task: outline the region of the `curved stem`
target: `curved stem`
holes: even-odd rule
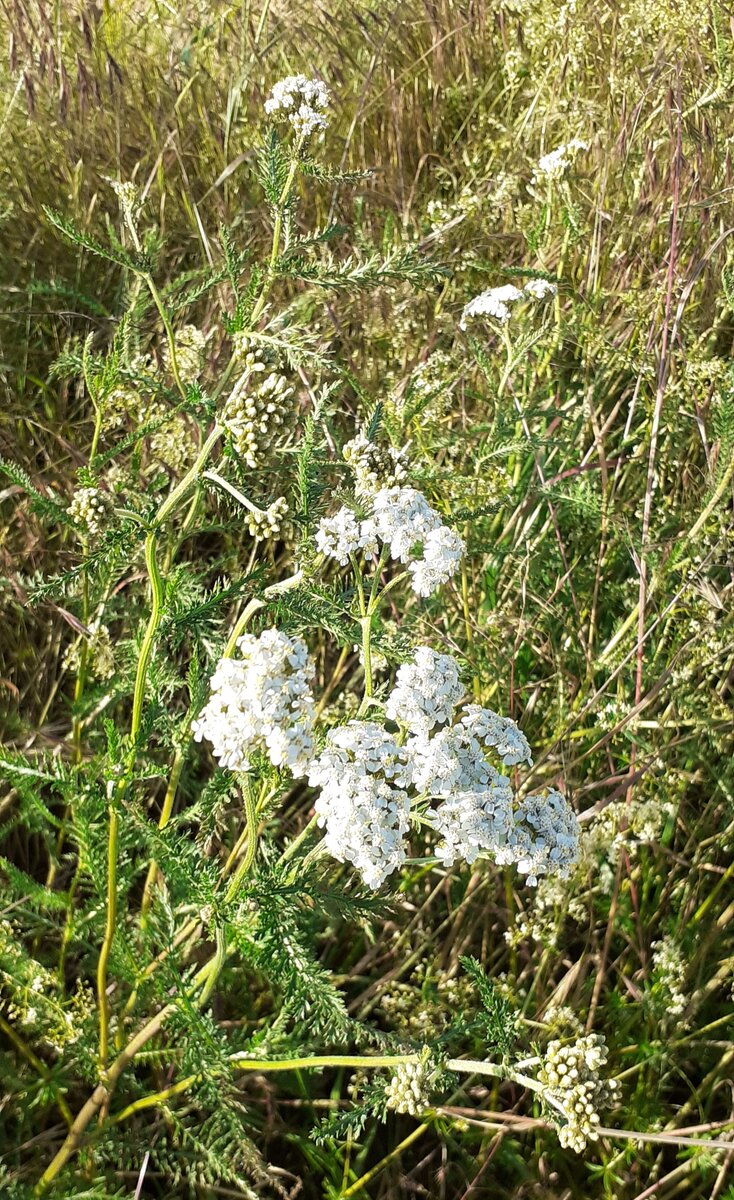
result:
[[[178,363],[174,331],[169,316],[154,280],[149,272],[143,272],[142,275],[154,301],[164,327],[168,343],[171,363],[171,370],[178,390],[183,400],[187,400],[187,392],[180,374]]]
[[[131,752],[134,756],[134,742],[140,730],[148,666],[152,655],[153,644],[160,620],[163,603],[163,584],[156,558],[157,536],[154,530],[146,536],[145,549],[145,559],[152,592],[151,608],[138,660],[134,691],[130,736],[132,744]]]
[[[256,805],[249,782],[244,791],[246,822],[247,846],[244,856],[233,877],[225,895],[225,902],[231,902],[235,897],[243,879],[248,875],[254,861],[257,849],[257,827],[258,823]]]

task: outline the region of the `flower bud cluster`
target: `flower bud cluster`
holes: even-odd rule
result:
[[[245,356],[246,371],[235,385],[224,407],[222,422],[230,435],[235,451],[252,470],[261,466],[286,420],[293,410],[293,391],[284,376],[275,372],[267,373],[267,366],[250,353]]]
[[[86,640],[87,650],[87,663],[91,674],[98,679],[105,680],[110,678],[114,673],[114,658],[112,642],[108,627],[99,621],[94,621],[89,626],[89,636]],[[73,670],[78,670],[81,664],[82,641],[75,641],[64,656],[64,666]]]
[[[604,1036],[592,1034],[565,1045],[557,1039],[549,1043],[538,1079],[546,1088],[549,1098],[562,1112],[567,1122],[559,1131],[560,1144],[581,1154],[589,1140],[597,1140],[600,1121],[599,1111],[612,1103],[618,1088],[618,1081],[604,1079],[599,1073],[609,1060]]]
[[[96,537],[102,532],[109,519],[111,511],[111,502],[108,496],[96,487],[81,487],[74,494],[66,511],[78,526],[89,536]]]
[[[205,738],[212,743],[213,753],[222,766],[234,771],[249,770],[251,754],[258,749],[264,750],[273,765],[288,767],[296,777],[305,774],[313,752],[314,701],[311,689],[315,668],[302,639],[270,628],[257,637],[245,633],[236,644],[242,655],[239,659],[225,658],[220,661],[210,682],[211,695],[198,720],[192,722],[192,731],[197,742]]]
[[[150,454],[153,460],[166,466],[177,474],[185,470],[192,458],[195,445],[189,424],[183,413],[175,413],[167,419],[167,409],[162,403],[153,402],[146,412],[146,420],[162,421],[160,427],[150,436],[149,443]]]
[[[266,509],[262,510],[253,505],[247,512],[245,520],[250,534],[257,542],[277,538],[281,531],[284,519],[288,512],[288,504],[284,497],[279,497]]]
[[[381,446],[368,438],[363,432],[343,446],[343,457],[353,471],[355,479],[355,492],[357,496],[371,496],[383,488],[400,484],[406,477],[406,449]]]
[[[418,1117],[430,1104],[431,1089],[430,1084],[433,1071],[428,1061],[398,1063],[394,1074],[386,1089],[385,1098],[387,1107],[395,1112]]]
[[[131,181],[121,181],[108,179],[112,189],[118,197],[125,221],[134,224],[136,220],[142,204],[138,187]]]
[[[659,941],[652,942],[653,964],[656,978],[655,982],[665,998],[666,1013],[670,1016],[680,1017],[685,1011],[688,1003],[686,992],[686,965],[680,948],[672,937],[666,937]]]

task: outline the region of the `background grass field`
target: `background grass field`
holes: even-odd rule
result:
[[[131,297],[122,271],[61,238],[43,209],[50,205],[98,240],[119,220],[108,178],[136,180],[162,243],[158,282],[168,292],[220,262],[222,225],[254,259],[268,252],[270,234],[254,169],[264,98],[275,79],[298,70],[324,78],[335,100],[322,157],[335,169],[372,172],[344,189],[316,180],[298,210],[305,227],[343,223],[334,253],[416,247],[448,269],[435,285],[344,291],[328,301],[288,285],[278,297],[355,380],[340,393],[336,427],[345,430],[380,401],[395,439],[409,440],[415,480],[465,519],[471,564],[455,588],[404,616],[407,630],[465,654],[478,698],[519,719],[536,752],[535,781],[562,785],[589,832],[588,855],[570,887],[532,891],[484,864],[443,874],[407,869],[390,913],[370,925],[322,917],[320,959],[345,992],[351,1013],[388,1029],[433,1030],[468,997],[457,959],[472,953],[517,1001],[528,1022],[541,1022],[551,1006],[571,1006],[584,1027],[605,1034],[622,1099],[606,1124],[647,1138],[604,1137],[580,1157],[560,1149],[552,1126],[516,1086],[463,1086],[425,1121],[399,1116],[342,1145],[315,1146],[308,1129],[349,1090],[336,1073],[241,1082],[247,1132],[271,1169],[249,1185],[256,1195],[487,1198],[734,1198],[732,996],[734,869],[732,470],[734,459],[734,206],[732,202],[734,23],[726,6],[712,1],[505,0],[359,0],[92,3],[7,0],[0,15],[6,54],[0,78],[0,454],[24,468],[37,488],[68,504],[89,451],[93,416],[87,391],[50,371],[70,337],[108,344]],[[77,551],[65,532],[47,528],[16,480],[2,480],[0,698],[6,746],[64,756],[68,743],[71,682],[63,658],[74,633],[65,599],[26,602],[39,577],[68,569]],[[152,1152],[142,1196],[238,1195],[226,1133],[196,1138],[197,1100],[182,1098],[177,1118],[153,1109],[122,1125],[65,1195],[134,1195],[143,1148]],[[12,1031],[13,957],[0,959],[0,1136],[8,1188],[28,1186],[59,1141],[58,1114]],[[522,270],[558,279],[556,300],[513,325],[513,356],[485,329],[478,363],[457,328],[465,302]],[[184,543],[179,554],[207,588],[242,571],[249,550],[231,522]],[[0,792],[1,859],[43,883],[50,849],[13,824],[13,781]],[[224,284],[202,294],[188,314],[207,333],[210,379],[223,355]],[[265,1002],[233,967],[213,1016],[222,1023],[254,1020]],[[589,144],[560,183],[532,182],[539,157],[576,136]],[[22,1045],[55,1076],[55,1054],[29,1021]],[[310,800],[300,794],[281,819],[289,835],[305,824]],[[28,946],[43,944],[44,922],[29,900]],[[180,804],[193,803],[202,777],[193,769],[183,776]],[[400,401],[418,381],[429,401],[415,414]],[[70,958],[81,978],[89,974],[82,930]],[[60,1073],[73,1111],[87,1095]],[[360,667],[348,659],[342,687]]]

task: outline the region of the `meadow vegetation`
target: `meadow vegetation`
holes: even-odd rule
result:
[[[0,71],[0,503],[0,1194],[9,1197],[435,1197],[444,1200],[733,1200],[734,730],[734,203],[734,19],[720,0],[498,0],[178,0],[7,0],[0,13],[5,58]]]

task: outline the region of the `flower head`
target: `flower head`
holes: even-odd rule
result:
[[[499,863],[508,861],[506,847],[513,820],[512,808],[513,792],[508,779],[490,768],[491,778],[481,791],[453,792],[427,816],[429,820],[441,837],[435,853],[449,867],[458,859],[473,863],[481,851],[492,852]]]
[[[333,517],[321,520],[316,536],[316,545],[320,551],[346,565],[351,555],[359,551],[367,557],[377,551],[381,542],[389,547],[391,557],[409,564],[413,589],[421,596],[428,596],[455,573],[465,551],[464,541],[449,528],[443,525],[439,514],[432,509],[423,495],[415,489],[395,486],[380,489],[373,497],[371,515],[360,522],[349,509],[343,508]]]
[[[361,433],[343,446],[343,457],[352,469],[355,477],[355,491],[358,496],[370,496],[382,488],[399,484],[406,476],[405,458],[406,454],[405,448],[384,447],[369,439],[366,434]]]
[[[539,1081],[544,1085],[548,1097],[563,1114],[565,1121],[559,1132],[560,1144],[581,1153],[589,1140],[597,1140],[600,1121],[599,1110],[612,1102],[618,1087],[617,1080],[608,1080],[599,1075],[609,1058],[604,1036],[592,1034],[565,1045],[559,1040],[551,1041],[548,1045],[543,1065],[538,1074]]]
[[[370,522],[366,521],[359,521],[350,509],[343,507],[333,517],[321,518],[315,537],[316,549],[328,557],[333,557],[342,567],[347,565],[352,554],[362,553],[366,559],[377,550],[377,540]]]
[[[486,290],[465,304],[459,326],[462,330],[466,329],[468,320],[481,316],[489,316],[501,324],[506,324],[512,314],[510,306],[523,298],[523,290],[509,284]]]
[[[520,805],[515,813],[514,824],[510,837],[512,859],[521,873],[527,875],[527,884],[534,885],[540,875],[553,874],[565,879],[580,856],[580,828],[577,818],[564,796],[553,788],[546,793],[529,796]]]
[[[466,549],[463,539],[447,526],[441,526],[428,534],[423,544],[423,556],[410,564],[409,570],[413,578],[412,585],[415,592],[421,596],[429,596],[452,577],[458,569]]]
[[[311,685],[315,670],[303,639],[270,628],[257,637],[245,633],[237,642],[242,657],[221,659],[210,682],[211,695],[198,720],[191,725],[196,741],[206,738],[212,743],[214,754],[222,766],[233,771],[247,771],[250,765],[250,755],[257,749],[264,749],[274,766],[286,766],[296,775],[304,775],[313,750],[312,728],[316,717]]]
[[[409,801],[407,789],[411,780],[407,752],[377,723],[355,720],[329,732],[325,749],[310,766],[308,778],[310,784],[321,789],[315,808],[319,824],[326,827],[325,844],[330,853],[341,862],[349,861],[356,867],[368,887],[376,888],[406,860],[405,835],[409,827]]]
[[[569,143],[560,146],[539,159],[533,175],[533,183],[537,183],[540,178],[559,179],[563,177],[579,153],[588,150],[588,143],[577,138],[573,138]]]
[[[305,138],[317,130],[324,130],[329,125],[325,113],[329,106],[331,97],[326,85],[318,78],[308,79],[303,73],[284,78],[274,85],[270,96],[264,103],[266,114],[287,119],[298,134]]]
[[[412,661],[401,665],[397,672],[395,685],[387,700],[385,712],[388,718],[406,725],[411,733],[427,735],[437,725],[450,724],[456,706],[463,696],[464,688],[460,681],[458,664],[451,656],[437,653],[427,647],[420,647],[416,652]]]
[[[557,285],[541,278],[528,280],[523,289],[526,295],[536,300],[542,300],[557,293]]]
[[[110,517],[112,506],[111,498],[99,489],[95,487],[80,487],[74,494],[66,512],[87,536],[95,537],[101,534]]]

